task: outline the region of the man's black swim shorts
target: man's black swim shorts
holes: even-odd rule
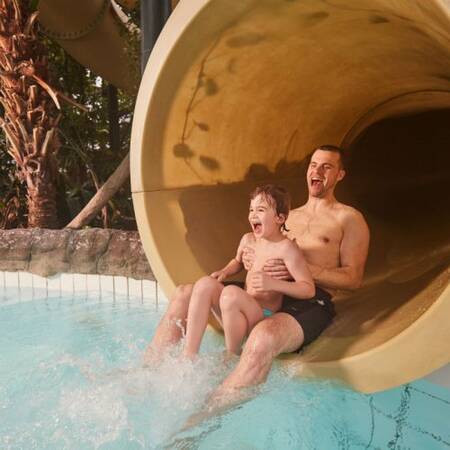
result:
[[[310,299],[298,299],[284,295],[282,307],[278,312],[286,313],[290,315],[298,322],[302,329],[304,334],[304,342],[297,351],[298,352],[305,346],[309,344],[313,341],[329,326],[336,314],[333,302],[331,300],[332,296],[327,291],[317,286],[315,296]],[[235,285],[244,289],[245,285],[243,282],[233,281],[225,281],[223,285]]]
[[[316,293],[314,297],[310,299],[298,299],[287,296],[283,296],[283,303],[281,309],[277,312],[283,312],[292,316],[300,325],[304,334],[304,341],[302,345],[297,351],[299,351],[305,346],[313,341],[329,326],[336,314],[333,302],[331,300],[331,295],[326,291],[316,286]]]

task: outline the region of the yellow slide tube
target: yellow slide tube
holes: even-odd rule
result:
[[[131,166],[133,199],[141,237],[152,267],[167,296],[178,283],[191,282],[223,265],[234,253],[240,236],[249,229],[246,220],[249,191],[256,185],[270,181],[283,184],[291,190],[296,206],[306,199],[304,172],[309,152],[322,143],[340,144],[350,150],[348,174],[337,192],[339,198],[363,211],[373,234],[364,287],[345,301],[336,300],[338,315],[331,327],[299,356],[288,356],[283,361],[300,374],[337,378],[366,393],[393,387],[426,375],[450,362],[450,286],[450,210],[448,200],[450,181],[449,121],[450,115],[450,22],[449,3],[443,0],[183,0],[176,7],[152,53],[139,90],[132,135]]]

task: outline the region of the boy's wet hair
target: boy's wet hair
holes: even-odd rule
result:
[[[286,219],[289,215],[290,207],[290,196],[286,189],[280,186],[272,184],[266,184],[268,185],[258,186],[250,195],[251,201],[259,195],[263,195],[269,204],[275,208],[277,215],[284,215]]]

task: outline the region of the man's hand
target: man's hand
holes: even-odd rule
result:
[[[248,271],[252,268],[255,258],[255,253],[254,248],[247,246],[243,248],[242,257],[242,263],[244,264],[244,268]]]
[[[273,290],[273,278],[261,271],[257,271],[259,272],[254,272],[251,276],[250,281],[250,285],[254,290],[258,292],[267,291]]]
[[[210,274],[211,277],[217,279],[217,281],[221,282],[227,278],[228,277],[228,273],[223,269],[222,270],[216,271]]]
[[[264,272],[271,277],[276,279],[283,280],[292,280],[292,277],[285,265],[283,259],[274,259],[276,258],[267,260],[263,268]]]

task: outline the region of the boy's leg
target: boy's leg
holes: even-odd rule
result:
[[[225,287],[222,291],[220,298],[220,308],[222,317],[222,321],[225,334],[225,341],[227,350],[237,355],[240,351],[242,342],[245,336],[247,336],[255,325],[264,318],[263,311],[257,301],[244,290],[236,286],[229,285]]]
[[[155,333],[144,355],[144,364],[150,364],[156,362],[170,345],[174,345],[180,340],[184,333],[186,325],[186,320],[188,312],[189,302],[192,292],[193,284],[178,286],[170,300],[167,310],[159,323]]]
[[[208,322],[209,315],[211,308],[218,310],[219,298],[224,286],[215,279],[209,276],[205,276],[195,283],[189,304],[189,308],[187,316],[186,343],[185,341],[184,355],[189,357],[198,353],[202,338]]]

